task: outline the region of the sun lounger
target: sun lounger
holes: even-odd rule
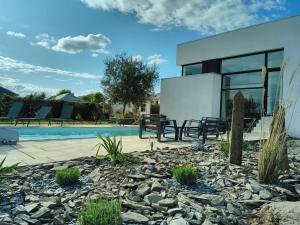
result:
[[[59,118],[51,118],[47,121],[49,121],[48,126],[51,126],[51,122],[60,122],[62,127],[64,121],[72,121],[72,117],[74,106],[70,105],[64,105],[63,107]]]
[[[51,106],[42,106],[35,116],[36,117],[30,118],[17,118],[15,122],[15,127],[18,123],[18,122],[22,121],[24,125],[24,122],[27,121],[27,127],[28,127],[31,121],[38,121],[40,125],[40,121],[44,119],[46,119],[52,108]]]
[[[12,121],[17,118],[19,117],[21,111],[24,104],[23,102],[14,102],[11,107],[7,115],[8,116],[2,117],[0,117],[0,120],[10,120],[12,125]]]
[[[0,145],[9,144],[16,144],[19,140],[19,135],[17,131],[4,128],[0,128]]]

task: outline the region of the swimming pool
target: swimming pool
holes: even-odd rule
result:
[[[31,127],[25,128],[14,128],[12,129],[18,131],[21,140],[53,140],[58,139],[60,140],[65,139],[88,138],[94,138],[99,134],[103,136],[138,136],[138,128],[134,127]]]

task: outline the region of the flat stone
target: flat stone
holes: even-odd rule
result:
[[[56,202],[48,201],[46,202],[42,202],[42,206],[43,206],[50,209],[54,208],[56,206]]]
[[[263,187],[256,182],[252,181],[254,182],[248,183],[246,184],[246,188],[253,193],[258,194],[259,192],[260,191],[264,189]]]
[[[19,205],[15,207],[15,210],[14,210],[16,214],[26,213],[27,212],[26,208],[22,205]]]
[[[154,182],[153,182],[151,187],[151,191],[158,191],[158,192],[166,189],[161,185],[162,184],[157,181]]]
[[[156,164],[156,160],[149,158],[145,158],[143,161],[144,163],[151,164]]]
[[[252,196],[252,192],[248,190],[246,190],[246,191],[242,193],[242,199],[245,200],[250,200]]]
[[[167,211],[170,216],[172,216],[176,214],[184,213],[184,210],[181,208],[173,208],[171,209],[170,209]]]
[[[143,197],[146,195],[147,195],[151,192],[151,188],[147,185],[149,184],[143,184],[141,185],[137,188],[136,193],[138,196]]]
[[[143,205],[145,204],[143,203],[138,203],[130,201],[124,200],[123,199],[122,204],[124,207],[136,210],[142,210],[140,211],[146,210],[151,211],[152,209],[151,207]]]
[[[294,187],[297,193],[300,195],[300,184],[295,184]]]
[[[156,203],[163,199],[164,198],[160,195],[155,193],[151,193],[151,194],[145,196],[144,199],[145,202],[150,205],[151,204]]]
[[[177,218],[175,218],[169,221],[171,222],[167,223],[170,225],[189,225],[189,224],[186,220],[181,217]]]
[[[38,211],[31,216],[31,218],[36,218],[36,219],[40,218],[44,218],[50,216],[50,209],[49,209],[45,207],[41,207]]]
[[[35,211],[39,208],[39,204],[37,203],[33,203],[25,205],[25,210],[26,208],[27,213],[31,213]]]
[[[168,207],[169,208],[177,205],[177,201],[176,199],[168,198],[167,199],[163,199],[157,202],[160,206],[164,207]]]
[[[126,176],[133,179],[137,179],[144,180],[147,178],[145,175],[139,174],[130,174]]]
[[[24,221],[30,224],[37,225],[41,224],[39,220],[30,218],[31,217],[25,214],[21,214],[16,217],[19,218]]]
[[[121,216],[123,222],[128,223],[147,224],[149,220],[149,219],[143,215],[138,213],[132,212],[125,212],[127,213],[122,213]]]
[[[259,194],[260,199],[266,200],[270,200],[273,196],[270,191],[269,191],[265,189],[264,189],[260,191]]]
[[[214,206],[224,206],[225,202],[224,198],[221,196],[214,196],[211,200],[211,205]]]

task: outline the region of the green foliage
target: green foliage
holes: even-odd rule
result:
[[[91,200],[86,203],[82,209],[78,216],[78,218],[80,225],[120,225],[121,223],[121,205],[119,201],[120,200],[113,200],[99,199],[97,200]]]
[[[134,58],[129,56],[125,53],[114,56],[116,57],[108,58],[105,62],[106,69],[101,83],[104,89],[105,94],[107,95],[111,102],[119,102],[123,104],[123,114],[125,113],[125,109],[127,104],[132,103],[135,105],[140,105],[148,99],[153,93],[154,87],[159,77],[156,66],[149,66],[141,61],[132,59]]]
[[[227,157],[229,157],[230,142],[227,140],[222,140],[220,143],[220,151],[224,153],[223,154]]]
[[[73,94],[71,90],[67,89],[63,89],[59,91],[55,96],[58,96],[64,94],[68,94],[66,93],[70,94]]]
[[[56,170],[56,181],[59,185],[64,186],[72,185],[73,184],[79,182],[80,172],[79,168],[75,167],[72,168],[69,168]]]
[[[150,113],[153,114],[159,114],[160,112],[160,105],[158,104],[151,104]]]
[[[121,119],[126,118],[134,118],[134,114],[131,112],[127,112],[123,114],[121,113],[116,113],[115,112],[114,117]]]
[[[107,156],[105,157],[108,157],[113,165],[117,164],[118,163],[127,165],[128,164],[135,164],[139,163],[139,160],[129,154],[126,154],[122,153],[122,141],[121,139],[117,141],[116,137],[110,138],[112,137],[103,137],[100,135],[98,135],[99,140],[100,138],[100,143],[99,143],[95,146],[98,147],[96,154],[96,158],[99,158],[99,151],[101,147],[103,147],[107,153]]]
[[[0,188],[6,187],[10,187],[7,184],[6,180],[6,176],[11,173],[15,172],[16,169],[19,163],[14,164],[10,166],[3,166],[6,159],[6,156],[0,163]]]
[[[182,165],[184,166],[179,166],[174,168],[173,171],[173,177],[180,183],[186,185],[192,185],[196,183],[197,177],[197,168],[191,165]]]
[[[96,93],[92,93],[79,97],[83,100],[91,103],[101,103],[106,101],[106,99],[104,95],[100,92],[94,92]]]

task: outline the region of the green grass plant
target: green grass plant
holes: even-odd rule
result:
[[[176,180],[177,181],[181,184],[186,185],[192,185],[196,183],[197,177],[197,168],[191,165],[183,165],[181,166],[175,167],[173,170],[173,176]]]
[[[79,168],[75,167],[71,167],[73,168],[69,168],[56,170],[56,173],[55,178],[57,183],[62,186],[66,186],[74,184],[78,182],[79,180],[80,175],[80,171]]]
[[[80,212],[78,216],[78,218],[80,225],[120,225],[121,223],[121,205],[118,199],[99,199],[97,200],[89,200],[83,207]]]

